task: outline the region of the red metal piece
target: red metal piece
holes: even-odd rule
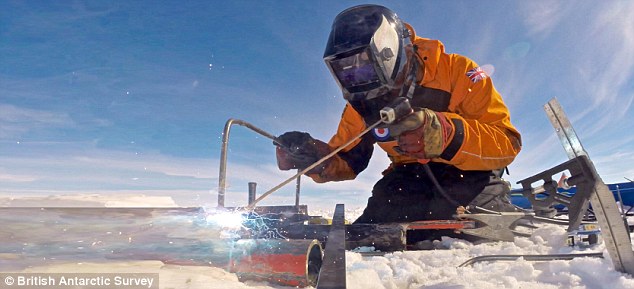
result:
[[[246,280],[265,281],[290,286],[300,287],[315,286],[321,265],[323,252],[320,243],[315,240],[242,239],[237,241],[233,249],[229,265],[229,271],[236,274],[240,280]]]
[[[406,230],[426,230],[435,229],[439,230],[450,229],[454,230],[467,229],[475,228],[475,222],[467,220],[432,220],[428,221],[417,221],[406,224]]]

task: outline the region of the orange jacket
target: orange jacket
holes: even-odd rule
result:
[[[473,61],[461,55],[445,53],[443,44],[439,41],[416,37],[412,42],[417,48],[419,59],[423,63],[418,74],[423,76],[419,81],[411,102],[413,106],[426,107],[443,113],[452,124],[454,133],[448,147],[439,158],[435,158],[430,161],[450,164],[462,170],[491,170],[504,168],[512,162],[521,149],[521,135],[511,123],[509,112],[500,95],[494,87],[491,79],[478,69],[478,65]],[[323,173],[308,175],[318,182],[337,181],[351,179],[367,167],[375,143],[385,150],[392,161],[392,165],[418,161],[410,157],[398,154],[393,148],[397,145],[394,139],[380,140],[381,131],[375,129],[374,136],[368,133],[338,153],[327,165]],[[348,103],[344,110],[337,132],[328,143],[333,148],[339,147],[364,130],[366,126],[364,120]]]

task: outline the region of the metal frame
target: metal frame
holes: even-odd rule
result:
[[[523,193],[531,202],[535,206],[544,207],[559,203],[569,206],[570,214],[568,232],[576,229],[582,221],[583,215],[588,206],[588,199],[593,208],[595,216],[601,229],[606,248],[616,270],[625,273],[634,274],[634,254],[629,236],[629,228],[623,221],[612,193],[601,179],[566,115],[558,101],[554,97],[544,107],[545,111],[554,128],[570,160],[543,172],[518,182],[523,186]],[[514,260],[520,257],[533,261],[556,260],[562,259],[567,260],[576,257],[600,257],[603,253],[593,253],[589,254],[537,255],[492,255],[473,258],[464,263],[460,267],[470,265],[476,262],[485,261]],[[568,184],[577,186],[577,192],[574,197],[567,197],[556,192],[557,185],[552,176],[568,169],[572,175],[568,180]],[[513,220],[514,216],[506,216],[500,213],[499,219],[506,218],[508,222]],[[544,199],[539,199],[535,196],[540,193],[546,193],[548,197]],[[544,181],[543,185],[537,188],[531,186],[538,181]]]
[[[316,289],[346,289],[346,261],[345,256],[346,244],[345,213],[344,204],[337,204],[333,216],[333,218],[325,248],[323,260]]]
[[[629,237],[629,229],[623,223],[613,195],[605,183],[602,181],[590,159],[588,158],[589,165],[588,168],[594,179],[593,193],[590,197],[590,202],[592,206],[603,235],[606,246],[616,270],[630,274],[634,274],[634,255]],[[543,107],[556,132],[569,158],[572,159],[582,156],[588,156],[570,122],[556,98],[553,98]]]
[[[586,155],[581,155],[540,173],[517,182],[523,186],[522,194],[531,202],[533,208],[547,208],[557,204],[562,204],[568,207],[569,223],[567,231],[571,232],[578,229],[588,208],[590,198],[594,192],[593,188],[596,181],[591,169],[592,164]],[[571,196],[557,192],[557,183],[553,179],[554,176],[567,170],[572,174],[567,180],[568,184],[577,188],[576,193]],[[543,181],[543,185],[535,188],[531,185]]]

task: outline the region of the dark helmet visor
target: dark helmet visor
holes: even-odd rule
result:
[[[378,87],[382,83],[380,74],[366,49],[360,53],[344,57],[333,59],[327,62],[341,86],[350,93],[354,93],[360,91],[364,91]]]

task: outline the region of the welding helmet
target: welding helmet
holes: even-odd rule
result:
[[[360,5],[345,10],[335,17],[324,54],[324,59],[329,69],[342,90],[344,97],[364,118],[367,123],[374,122],[380,119],[379,111],[397,97],[401,96],[407,76],[411,70],[412,46],[409,38],[410,33],[406,26],[394,12],[385,7],[377,5]]]

